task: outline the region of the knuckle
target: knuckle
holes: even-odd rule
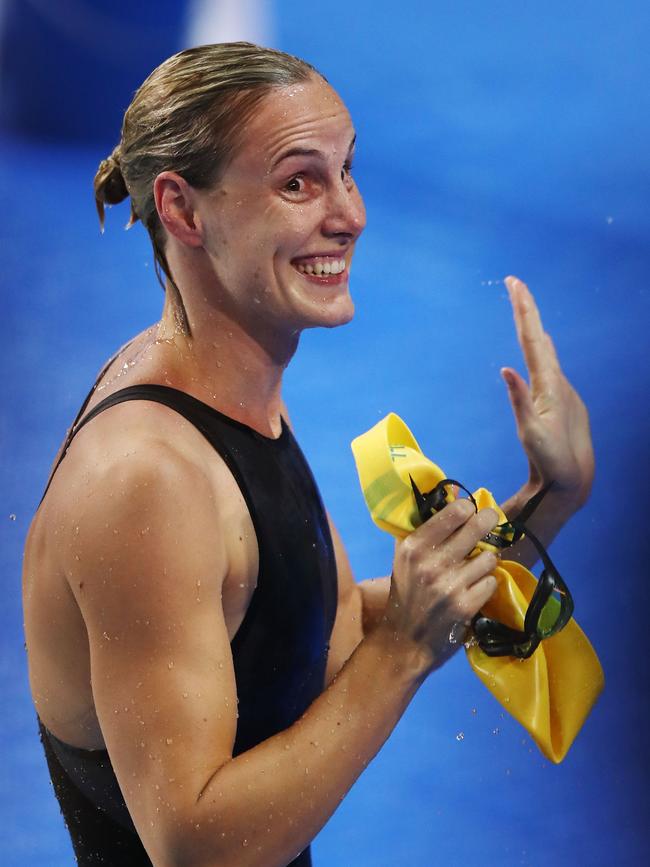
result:
[[[476,512],[470,500],[464,499],[457,499],[448,506],[450,518],[458,519],[462,519],[466,520]]]
[[[412,552],[416,545],[414,534],[410,534],[400,542],[399,546],[400,552],[408,554]]]
[[[494,528],[497,524],[499,519],[498,513],[491,507],[486,507],[479,512],[478,517],[481,526],[490,529]]]
[[[482,559],[481,566],[487,569],[488,571],[493,569],[497,565],[498,559],[495,553],[490,551],[483,551],[480,556]]]
[[[408,562],[412,560],[417,552],[418,548],[418,543],[416,538],[414,538],[414,534],[411,534],[404,539],[400,544],[399,551],[400,556]]]

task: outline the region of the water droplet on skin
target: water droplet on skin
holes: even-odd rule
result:
[[[173,739],[171,738],[166,738],[166,743],[167,745],[171,745],[173,743]]]
[[[456,740],[459,742],[463,740],[464,740],[464,732],[461,731],[456,734]]]

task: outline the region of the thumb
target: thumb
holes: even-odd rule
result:
[[[500,372],[503,379],[507,387],[509,399],[514,413],[518,428],[525,427],[528,421],[532,420],[535,415],[535,410],[529,388],[524,379],[513,368],[502,368]]]

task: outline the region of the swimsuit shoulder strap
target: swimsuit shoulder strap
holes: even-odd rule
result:
[[[127,349],[133,341],[131,340],[126,343],[117,350],[101,368],[91,388],[85,398],[71,426],[67,432],[65,440],[58,453],[49,475],[45,490],[39,503],[40,506],[50,486],[53,477],[68,449],[73,438],[80,426],[80,422],[89,403],[99,384],[110,367],[123,351]]]

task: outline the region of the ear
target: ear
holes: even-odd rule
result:
[[[200,220],[194,206],[193,188],[177,173],[170,171],[164,171],[155,178],[153,186],[154,197],[157,211],[162,224],[168,232],[184,244],[193,247],[200,247],[203,242],[203,234]]]

